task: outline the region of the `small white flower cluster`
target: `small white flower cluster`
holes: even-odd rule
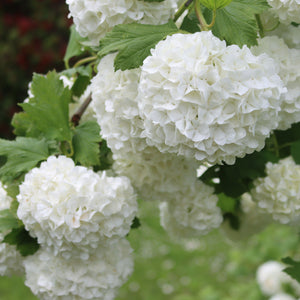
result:
[[[141,138],[143,123],[139,115],[137,99],[137,92],[140,73],[140,69],[136,69],[123,71],[119,70],[114,72],[114,63],[115,54],[111,54],[104,57],[100,62],[98,66],[98,74],[92,80],[91,88],[93,100],[91,104],[96,116],[98,123],[101,128],[101,136],[106,140],[108,145],[113,152],[120,151],[124,152],[141,151],[147,146],[145,139]]]
[[[136,0],[66,0],[66,2],[69,6],[70,13],[76,26],[76,29],[81,36],[88,37],[91,44],[96,46],[101,38],[116,25],[136,22],[144,24],[152,24],[154,25],[167,23],[169,19],[173,16],[177,7],[177,0],[165,0],[161,2],[151,2]]]
[[[221,224],[223,220],[221,210],[217,205],[218,197],[212,193],[214,192],[213,188],[200,181],[198,181],[175,194],[174,200],[167,202],[162,202],[159,207],[160,209],[160,221],[162,226],[171,236],[179,238],[198,237],[201,235],[205,235],[213,229],[218,228]]]
[[[75,299],[75,295],[79,299],[113,299],[116,287],[122,285],[132,270],[131,248],[125,239],[137,210],[136,196],[128,178],[124,177],[109,177],[105,172],[97,173],[82,166],[75,166],[73,160],[64,156],[55,157],[51,156],[39,168],[35,168],[26,174],[24,182],[20,186],[20,194],[16,197],[19,202],[18,215],[31,235],[37,238],[41,248],[37,254],[25,260],[26,281],[28,286],[43,299]],[[53,264],[58,267],[49,270],[49,265]],[[60,283],[65,278],[65,284]],[[40,269],[35,268],[40,264]],[[112,259],[106,259],[111,255]]]
[[[286,25],[280,24],[275,30],[268,33],[270,35],[275,35],[283,39],[289,48],[291,48],[300,49],[300,26]]]
[[[223,222],[221,228],[222,232],[232,241],[238,241],[249,238],[249,236],[256,234],[264,229],[272,223],[272,218],[268,214],[264,214],[259,211],[257,205],[253,200],[249,193],[246,193],[241,196],[241,201],[240,205],[241,211],[239,215],[240,219],[240,225],[238,230],[234,230],[227,221]]]
[[[251,51],[256,55],[264,53],[268,54],[274,61],[278,68],[278,73],[288,91],[282,95],[281,111],[279,113],[279,118],[280,120],[277,129],[284,130],[289,128],[292,124],[300,121],[300,49],[291,49],[285,44],[283,40],[275,36],[267,37],[258,40],[258,46],[252,47]]]
[[[251,195],[254,201],[257,203],[258,209],[261,213],[271,214],[274,220],[278,221],[283,224],[292,224],[300,220],[300,166],[296,164],[290,156],[281,160],[277,163],[268,162],[266,165],[266,172],[267,176],[263,178],[259,178],[254,181],[254,187],[251,191]]]
[[[273,14],[279,18],[280,22],[287,24],[292,23],[290,22],[300,23],[300,0],[267,0],[269,5],[271,6],[271,7],[270,11],[274,13]]]
[[[6,234],[5,232],[1,232],[0,235],[0,276],[4,276],[19,275],[24,273],[23,260],[22,256],[20,255],[19,251],[17,251],[15,246],[7,244],[2,242]],[[12,199],[8,196],[6,191],[4,188],[2,183],[0,181],[0,211],[2,210],[9,209]]]
[[[128,153],[118,152],[113,155],[114,162],[113,169],[119,175],[127,176],[131,181],[133,185],[137,190],[142,199],[147,200],[154,200],[165,201],[172,200],[176,194],[192,184],[196,180],[197,163],[193,160],[171,154],[166,154],[159,152],[155,147],[147,147],[141,152],[133,153],[135,152]]]
[[[300,296],[299,292],[300,284],[283,271],[285,265],[276,261],[268,261],[259,266],[256,273],[256,279],[262,293],[266,296],[272,296],[269,300],[297,300],[289,294],[284,293],[284,286],[289,285],[296,295]]]
[[[192,34],[175,34],[158,43],[149,56],[144,61],[139,86],[139,102],[140,114],[144,121],[144,134],[149,145],[156,146],[161,152],[168,152],[195,158],[201,161],[206,161],[212,164],[225,162],[232,165],[236,158],[263,148],[265,140],[278,125],[277,116],[280,109],[280,95],[286,91],[278,74],[273,60],[266,54],[255,56],[245,45],[242,49],[234,45],[226,47],[226,43],[213,36],[211,32],[200,32]]]

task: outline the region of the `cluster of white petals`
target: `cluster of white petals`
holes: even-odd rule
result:
[[[138,0],[65,0],[69,7],[70,15],[73,19],[76,29],[81,36],[88,38],[92,45],[98,45],[100,39],[116,25],[136,22],[144,24],[152,24],[154,25],[167,23],[169,19],[173,16],[177,7],[177,0],[165,0],[161,2],[150,2]]]
[[[127,176],[131,181],[132,185],[136,188],[140,197],[144,200],[157,200],[164,201],[173,199],[175,194],[181,191],[195,181],[198,167],[197,161],[173,154],[166,153],[162,153],[153,147],[147,147],[141,152],[125,152],[119,151],[113,155],[114,162],[113,167],[114,171],[119,175]]]
[[[107,144],[111,148],[113,152],[120,150],[124,151],[142,151],[147,145],[145,139],[141,138],[143,123],[139,115],[137,100],[137,92],[140,73],[140,69],[135,69],[122,71],[120,70],[114,71],[114,59],[117,54],[111,54],[104,57],[98,65],[98,74],[92,80],[91,88],[92,92],[92,101],[91,105],[95,113],[98,123],[101,128],[101,136],[107,140]]]
[[[20,194],[16,197],[19,202],[18,215],[31,235],[38,238],[38,243],[49,246],[54,246],[54,251],[58,252],[73,246],[96,248],[102,239],[116,236],[123,237],[129,232],[132,221],[137,211],[136,196],[128,178],[124,177],[108,177],[105,172],[101,173],[96,173],[82,166],[75,166],[73,160],[64,156],[55,157],[51,155],[47,161],[42,163],[39,168],[35,168],[26,174],[24,182],[20,186]]]
[[[281,293],[277,294],[271,297],[269,300],[297,300],[297,299],[290,295],[285,293]]]
[[[2,243],[3,239],[4,239],[5,233],[0,233],[0,276],[4,276],[19,275],[24,272],[23,263],[23,259],[18,250],[17,251],[15,246],[4,243]],[[4,188],[2,183],[0,181],[0,210],[9,209],[11,204],[12,198],[8,196],[6,191]]]
[[[295,298],[283,292],[287,285],[296,295],[300,296],[299,293],[300,284],[294,279],[284,272],[283,271],[286,267],[285,265],[276,261],[268,261],[259,266],[256,273],[256,280],[263,294],[267,296],[272,296],[271,300],[272,299],[284,300],[295,299]]]
[[[284,84],[288,91],[282,95],[282,99],[281,110],[279,114],[280,121],[277,129],[284,130],[289,128],[292,124],[300,121],[300,49],[291,49],[285,44],[284,40],[274,36],[269,36],[258,40],[258,46],[252,47],[252,52],[256,55],[264,53],[268,54],[272,59],[273,57],[275,63],[278,67],[278,73]]]
[[[300,26],[286,25],[280,24],[275,30],[268,33],[268,34],[272,35],[276,35],[281,38],[284,39],[285,42],[288,46],[290,48],[300,49]]]
[[[128,241],[124,238],[120,239],[110,239],[98,248],[87,260],[83,260],[78,257],[72,257],[68,260],[58,254],[57,256],[43,248],[31,256],[26,257],[24,262],[26,274],[26,279],[25,283],[32,291],[36,295],[42,300],[79,300],[83,299],[104,300],[110,300],[115,298],[117,290],[122,284],[124,284],[133,270],[133,260],[131,256],[132,250]]]
[[[175,34],[158,43],[150,56],[145,59],[143,63],[139,87],[139,102],[140,114],[144,121],[144,134],[149,145],[156,146],[161,152],[168,152],[195,158],[200,161],[206,161],[212,164],[225,162],[232,165],[236,158],[264,148],[265,140],[273,129],[278,125],[277,116],[280,109],[280,96],[285,90],[282,82],[276,71],[273,59],[264,54],[255,57],[245,45],[242,49],[235,45],[226,47],[226,43],[213,36],[211,32],[204,31],[192,34]]]
[[[277,163],[268,162],[266,165],[266,172],[267,176],[263,178],[259,178],[254,181],[254,187],[251,191],[252,198],[257,204],[259,211],[266,213],[271,214],[274,220],[284,224],[292,224],[300,220],[300,165],[295,164],[291,156],[281,160]]]
[[[221,229],[223,233],[225,233],[226,237],[233,241],[238,241],[249,238],[252,235],[256,234],[264,229],[271,224],[273,220],[268,214],[264,214],[259,211],[256,204],[249,193],[246,193],[241,196],[241,200],[240,205],[241,211],[238,217],[240,218],[240,222],[238,230],[234,229],[230,226],[230,224],[226,219],[222,224]]]
[[[217,205],[218,197],[213,194],[213,188],[198,180],[193,182],[184,190],[176,194],[173,200],[169,202],[161,202],[159,207],[160,209],[160,221],[161,225],[171,236],[180,238],[195,237],[203,235],[220,226],[223,220],[221,210]]]
[[[300,23],[300,0],[267,0],[267,1],[271,7],[271,11],[277,16],[282,23],[287,24],[292,23],[290,22]]]

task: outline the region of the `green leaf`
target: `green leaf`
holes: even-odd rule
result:
[[[293,143],[292,142],[291,149],[291,154],[296,164],[300,164],[300,140],[297,141]]]
[[[260,14],[270,7],[269,6],[266,0],[233,0],[230,4],[222,9],[219,9],[217,12],[215,23],[212,29],[213,34],[221,39],[226,41],[228,45],[235,44],[241,47],[244,45],[251,46],[257,44],[257,38],[258,26],[256,21],[255,14]],[[212,12],[207,9],[203,12],[207,20],[211,20],[212,16]]]
[[[162,2],[166,0],[141,0],[139,1],[150,2]]]
[[[200,32],[199,21],[197,17],[195,12],[189,13],[191,14],[186,15],[181,25],[180,29],[191,33]]]
[[[290,265],[290,267],[285,268],[283,271],[290,275],[291,277],[295,279],[300,283],[300,262],[296,261],[289,257],[287,257],[282,259],[282,262],[288,265]]]
[[[101,141],[100,132],[100,128],[96,121],[87,121],[81,123],[75,129],[75,133],[73,139],[74,156],[73,157],[76,163],[80,163],[81,165],[88,166],[99,165],[100,163],[99,157],[100,155],[99,142]]]
[[[70,141],[72,138],[72,133],[69,122],[69,109],[68,105],[71,100],[71,92],[68,88],[64,88],[63,83],[59,78],[59,76],[55,71],[47,73],[47,76],[36,74],[34,74],[32,84],[32,92],[34,96],[29,103],[23,103],[19,105],[24,109],[27,116],[22,118],[23,122],[31,120],[27,131],[42,132],[44,137],[61,141],[65,140]],[[24,122],[22,126],[24,131]]]
[[[166,38],[167,35],[171,35],[179,32],[178,29],[173,21],[169,21],[169,23],[162,25],[149,25],[132,23],[130,24],[124,24],[115,26],[111,32],[107,33],[105,37],[100,42],[100,46],[98,56],[103,57],[109,53],[119,51],[119,52],[115,59],[114,65],[116,70],[120,69],[123,70],[136,68],[142,65],[145,58],[150,55],[150,49],[155,47],[158,42]]]
[[[4,232],[12,229],[15,228],[19,227],[19,223],[17,218],[11,213],[9,209],[5,209],[0,211],[0,232]]]
[[[85,76],[79,75],[72,87],[72,89],[71,89],[74,96],[80,97],[83,94],[90,82],[90,78],[89,76]]]
[[[74,23],[70,28],[71,34],[70,33],[70,38],[68,44],[64,58],[64,62],[68,64],[69,59],[75,56],[78,56],[85,52],[85,47],[81,44],[87,40],[87,39],[80,36],[78,32],[76,31]]]
[[[12,230],[10,233],[5,236],[3,242],[12,245],[16,245],[17,250],[21,253],[22,256],[26,256],[34,254],[39,248],[39,245],[36,238],[32,238],[29,234],[29,232],[23,227],[25,226],[21,226]]]
[[[218,202],[217,206],[221,208],[222,212],[233,213],[235,212],[238,202],[238,200],[228,196],[223,193],[221,193],[217,195],[219,199]]]
[[[231,3],[232,0],[201,0],[200,3],[206,7],[212,10],[220,9],[223,8]]]
[[[5,164],[0,168],[0,176],[6,176],[14,178],[18,177],[22,173],[26,173],[38,164],[39,162],[47,159],[49,155],[48,147],[48,143],[44,140],[40,140],[33,138],[17,137],[15,141],[11,141],[0,139],[0,155],[6,156],[7,160]]]
[[[140,221],[138,217],[135,217],[132,223],[131,228],[132,229],[136,229],[140,227],[141,225]]]

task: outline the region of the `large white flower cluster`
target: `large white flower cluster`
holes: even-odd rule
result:
[[[24,273],[23,262],[22,256],[20,255],[19,251],[17,251],[15,246],[7,244],[2,242],[6,233],[1,232],[0,235],[0,276],[4,276],[19,275]],[[0,211],[2,210],[9,209],[11,204],[12,198],[8,196],[6,191],[3,186],[2,182],[0,182]]]
[[[282,23],[287,24],[292,23],[290,22],[300,23],[300,0],[267,0],[271,8],[270,10],[277,16]]]
[[[119,175],[123,175],[128,177],[133,185],[137,190],[141,198],[145,200],[159,200],[161,201],[174,199],[174,194],[180,192],[195,181],[198,166],[197,161],[173,154],[168,154],[162,153],[153,147],[147,147],[141,152],[125,152],[119,151],[113,155],[114,162],[113,167],[114,171]]]
[[[101,246],[90,256],[88,260],[83,260],[77,257],[72,257],[68,260],[58,255],[56,256],[52,253],[42,248],[35,254],[26,258],[24,262],[26,273],[26,279],[25,284],[30,287],[34,294],[38,296],[40,300],[80,300],[84,299],[103,300],[112,300],[116,295],[117,289],[127,280],[133,269],[133,261],[131,255],[132,250],[127,240],[123,238],[121,239],[111,239]]]
[[[221,210],[217,205],[218,197],[213,194],[213,188],[198,180],[190,183],[190,185],[180,192],[177,193],[172,201],[168,202],[161,202],[159,207],[160,209],[160,221],[162,226],[171,236],[180,238],[195,237],[207,234],[209,232],[213,229],[218,228],[221,224],[223,220]]]
[[[113,67],[115,54],[111,54],[104,57],[98,65],[98,74],[93,78],[91,87],[93,99],[91,105],[95,113],[98,123],[101,128],[101,136],[106,139],[109,146],[113,152],[121,150],[124,151],[142,151],[147,145],[145,139],[141,138],[141,135],[143,123],[139,115],[137,100],[137,92],[140,73],[140,69],[127,70],[123,71],[119,70],[115,72]]]
[[[264,53],[268,54],[269,56],[273,58],[278,67],[278,73],[284,84],[288,91],[282,95],[281,111],[279,113],[280,123],[279,121],[278,129],[284,130],[289,128],[292,124],[300,121],[300,50],[296,49],[291,49],[285,44],[283,40],[275,36],[267,37],[258,40],[258,46],[252,47],[252,52],[256,55]]]
[[[66,0],[66,2],[69,6],[70,14],[73,18],[76,28],[80,35],[89,39],[92,45],[98,45],[100,39],[104,36],[106,32],[110,31],[115,25],[136,22],[146,24],[164,24],[173,16],[177,7],[177,0],[165,0],[161,2],[150,2],[138,0]]]
[[[237,46],[233,45],[226,47],[226,43],[213,36],[211,32],[200,32],[192,34],[175,34],[158,43],[150,56],[145,59],[143,63],[139,87],[139,106],[145,129],[143,133],[147,139],[148,144],[156,147],[163,152],[168,152],[195,158],[201,161],[206,161],[213,164],[225,162],[232,165],[236,158],[263,148],[265,140],[273,129],[278,125],[277,116],[280,109],[280,96],[285,90],[282,82],[276,71],[276,67],[273,60],[267,55],[254,56],[246,45],[241,49]]]
[[[57,157],[52,156],[38,168],[34,168],[26,174],[24,182],[20,186],[20,194],[16,197],[19,202],[18,215],[31,235],[38,238],[38,243],[49,246],[53,246],[55,253],[75,247],[89,247],[96,248],[101,240],[113,237],[123,237],[129,232],[132,221],[137,211],[136,196],[128,178],[124,177],[108,177],[105,172],[99,174],[80,166],[75,166],[72,159],[62,156]]]
[[[292,224],[300,220],[300,166],[296,164],[290,156],[281,160],[277,163],[268,162],[266,165],[266,172],[267,176],[263,178],[259,178],[254,181],[254,188],[250,191],[254,201],[257,202],[258,208],[260,212],[271,214],[274,220],[276,220],[284,224]]]
[[[231,227],[229,222],[225,219],[220,228],[225,235],[232,241],[239,241],[244,239],[248,239],[252,235],[256,234],[266,228],[266,226],[270,225],[273,221],[271,217],[267,214],[259,212],[257,205],[253,200],[249,193],[246,193],[241,196],[240,208],[241,210],[238,217],[240,217],[240,222],[238,230],[236,230]]]

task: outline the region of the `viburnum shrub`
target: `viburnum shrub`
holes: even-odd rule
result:
[[[14,115],[12,123],[16,137],[15,141],[0,139],[0,156],[5,157],[0,172],[0,195],[1,199],[0,224],[2,245],[0,269],[2,275],[23,271],[26,278],[25,282],[40,299],[114,299],[120,286],[125,283],[133,270],[132,250],[126,238],[131,229],[139,226],[137,199],[159,202],[161,226],[175,238],[198,237],[218,228],[231,239],[247,238],[274,221],[298,228],[300,219],[300,28],[300,0],[143,0],[66,0],[74,22],[64,60],[66,69],[61,72],[52,71],[46,74],[34,74],[28,90],[28,97],[20,105],[23,111]],[[288,257],[282,261],[290,266],[285,271],[295,279],[300,280],[300,263]],[[264,283],[267,277],[258,271],[258,281]]]

